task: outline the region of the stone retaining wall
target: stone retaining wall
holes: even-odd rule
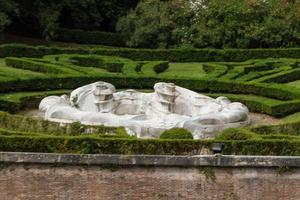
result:
[[[252,200],[256,199],[273,200],[293,200],[300,199],[300,157],[244,156],[223,156],[219,155],[203,156],[139,156],[105,155],[79,155],[24,153],[8,153],[2,152],[0,156],[0,200],[61,200],[84,200],[105,199],[115,200],[132,199],[136,200],[145,199],[172,199],[227,200]]]

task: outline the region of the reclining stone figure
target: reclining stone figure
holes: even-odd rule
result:
[[[46,120],[64,123],[70,123],[78,121],[83,124],[90,125],[121,126],[125,127],[128,133],[143,138],[156,138],[165,130],[176,127],[184,128],[191,131],[195,139],[213,137],[215,133],[226,128],[233,127],[242,127],[249,123],[249,112],[246,106],[237,102],[232,103],[227,97],[219,97],[215,99],[178,86],[172,83],[155,83],[153,93],[144,93],[133,90],[128,90],[117,92],[115,88],[112,84],[100,81],[79,88],[73,91],[69,97],[65,95],[60,97],[56,96],[51,96],[44,98],[41,102],[39,107],[41,111],[45,113],[44,118]]]

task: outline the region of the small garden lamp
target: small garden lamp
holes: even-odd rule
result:
[[[223,150],[224,146],[224,143],[213,143],[211,149],[211,150],[213,153],[214,154],[221,154]]]

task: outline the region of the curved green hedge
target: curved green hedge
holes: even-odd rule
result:
[[[4,44],[0,46],[0,58],[13,56],[16,57],[41,57],[45,55],[58,54],[93,54],[115,56],[126,57],[135,60],[165,60],[171,62],[222,62],[222,61],[226,62],[233,61],[237,62],[244,61],[251,59],[280,58],[300,58],[300,48],[280,49],[222,49],[224,50],[216,49],[141,49],[119,48],[118,49],[112,48],[64,48],[54,47],[36,46],[36,47],[19,44]]]

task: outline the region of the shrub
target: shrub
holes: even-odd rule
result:
[[[79,122],[75,122],[71,123],[69,127],[70,127],[70,131],[72,135],[82,134],[85,130],[84,126]]]
[[[193,139],[193,136],[190,131],[187,130],[182,128],[174,128],[167,130],[163,132],[160,136],[160,139]]]
[[[141,72],[142,68],[145,63],[139,63],[141,62],[137,63],[135,67],[135,70],[137,73]]]
[[[228,129],[227,129],[218,134],[218,137],[217,135],[216,139],[223,140],[247,140],[260,138],[253,132],[249,131],[245,129],[242,129],[230,128]]]
[[[159,73],[161,73],[165,71],[169,68],[169,62],[161,62],[157,63],[157,64],[153,66],[153,70],[158,74]]]
[[[105,65],[105,69],[106,67],[107,71],[112,72],[122,72],[123,66],[124,68],[124,63],[116,62],[106,62]]]

